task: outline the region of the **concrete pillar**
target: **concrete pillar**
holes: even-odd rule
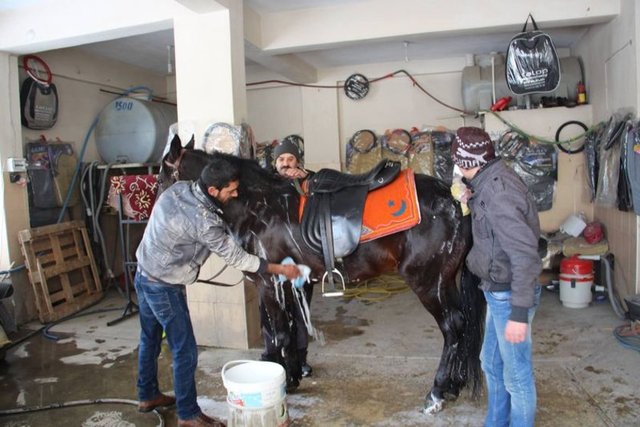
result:
[[[224,122],[232,124],[239,124],[246,119],[247,114],[244,59],[244,44],[242,32],[242,6],[231,1],[232,8],[202,14],[186,13],[174,19],[174,27],[176,70],[176,84],[179,121],[186,120],[194,123],[196,131],[196,147],[201,147],[203,134],[207,126],[216,122]]]
[[[241,2],[230,1],[227,9],[201,13],[188,13],[176,18],[174,22],[176,69],[176,84],[179,122],[189,122],[195,131],[196,148],[202,148],[204,131],[210,125],[219,121],[237,125],[246,120],[247,112],[245,81],[243,23]],[[208,284],[196,283],[187,287],[187,297],[197,342],[201,345],[244,349],[260,345],[260,327],[258,309],[258,295],[254,285],[243,281],[241,273],[230,268],[215,281],[238,285],[224,288]],[[207,279],[223,269],[224,262],[214,254],[203,266],[199,279]]]

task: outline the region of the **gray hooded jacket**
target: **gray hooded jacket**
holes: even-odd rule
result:
[[[212,253],[218,255],[228,264],[242,271],[257,272],[267,262],[244,251],[227,231],[227,227],[221,216],[222,210],[203,193],[197,182],[192,183],[184,181],[175,183],[167,190],[161,194],[156,202],[142,240],[136,252],[138,267],[150,279],[174,285],[187,285],[196,281],[201,266]]]
[[[537,249],[540,232],[539,219],[535,203],[526,186],[514,171],[501,160],[496,159],[483,167],[470,182],[473,192],[469,205],[472,211],[472,229],[474,244],[465,262],[471,271],[482,279],[481,288],[486,291],[497,291],[512,290],[510,320],[528,323],[527,310],[534,305],[534,291],[542,266]]]

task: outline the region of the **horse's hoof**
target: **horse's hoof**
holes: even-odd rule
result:
[[[300,383],[299,381],[287,381],[286,388],[286,392],[289,393],[294,393],[297,389],[299,387]]]
[[[422,411],[424,414],[431,415],[441,411],[444,407],[445,400],[437,397],[430,393],[425,400],[425,405]]]
[[[454,391],[456,392],[447,392],[443,393],[446,401],[454,401],[458,399],[459,395],[459,391]]]

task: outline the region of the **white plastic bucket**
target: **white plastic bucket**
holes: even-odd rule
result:
[[[230,413],[227,423],[228,427],[287,427],[290,422],[286,405],[286,377],[284,369],[281,365],[271,362],[243,360],[227,362],[223,367],[221,373],[223,383],[227,391],[227,401]]]

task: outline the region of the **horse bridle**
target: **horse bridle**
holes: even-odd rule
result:
[[[179,179],[179,167],[182,160],[187,150],[185,148],[181,148],[180,154],[179,155],[175,162],[170,162],[167,160],[164,161],[164,165],[165,164],[173,169],[173,170],[170,176],[174,181],[178,181]]]

